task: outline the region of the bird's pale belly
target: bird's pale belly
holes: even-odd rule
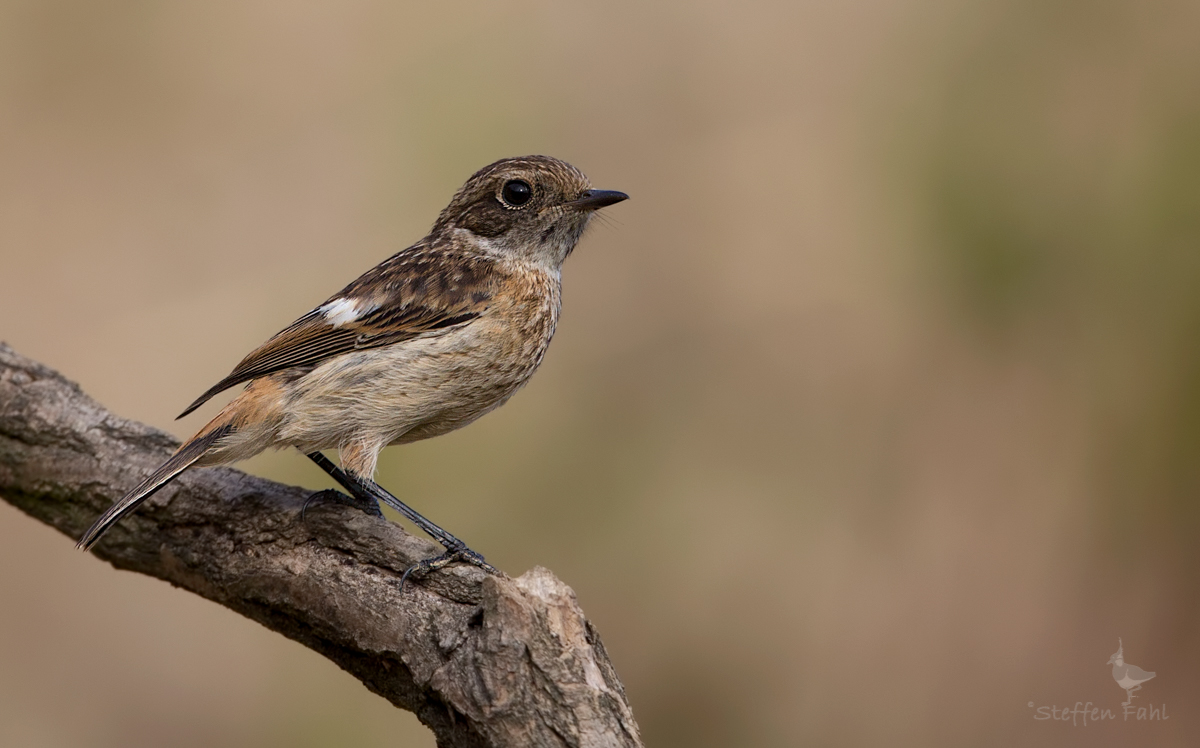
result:
[[[532,374],[540,362],[550,338],[547,334],[544,344],[517,349],[507,342],[503,330],[481,325],[433,337],[409,341],[386,348],[348,354],[331,360],[299,379],[287,402],[279,434],[281,440],[307,450],[340,448],[355,442],[376,450],[390,444],[406,443],[443,434],[465,425],[504,403]]]

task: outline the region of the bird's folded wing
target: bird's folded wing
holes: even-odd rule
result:
[[[485,258],[441,252],[435,255],[419,244],[396,255],[370,271],[250,353],[228,375],[193,402],[178,418],[186,416],[219,392],[238,384],[288,368],[313,366],[343,353],[389,345],[470,322],[485,310],[494,293],[496,269],[493,262]]]
[[[1139,667],[1132,665],[1127,665],[1126,676],[1140,682],[1155,677],[1156,672],[1149,672],[1145,671]]]

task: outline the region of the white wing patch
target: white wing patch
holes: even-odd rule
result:
[[[325,317],[327,322],[335,328],[340,327],[355,321],[363,315],[372,311],[377,308],[377,304],[360,304],[360,300],[341,298],[327,303],[318,309]]]

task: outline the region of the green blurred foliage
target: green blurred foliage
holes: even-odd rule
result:
[[[945,113],[938,129],[929,178],[939,261],[966,322],[996,345],[1040,338],[1058,350],[1043,350],[1042,365],[1065,368],[1088,402],[1098,501],[1107,526],[1101,553],[1148,560],[1147,546],[1172,555],[1200,531],[1200,373],[1196,351],[1200,313],[1200,76],[1172,53],[1127,38],[1145,19],[1144,10],[1125,4],[1097,4],[1081,16],[1077,3],[1016,3],[1007,9],[951,77]],[[1133,377],[1147,378],[1132,388]]]

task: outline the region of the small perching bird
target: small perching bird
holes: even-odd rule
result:
[[[1129,706],[1134,698],[1133,693],[1142,688],[1141,684],[1157,676],[1155,672],[1148,672],[1134,665],[1126,664],[1123,657],[1123,643],[1119,637],[1119,650],[1111,656],[1107,664],[1113,664],[1112,675],[1119,686],[1127,691],[1127,701],[1123,702],[1123,706]]]
[[[416,441],[458,429],[504,403],[537,369],[554,332],[560,311],[561,265],[574,248],[595,210],[628,199],[625,193],[593,189],[585,176],[572,165],[544,155],[500,160],[476,172],[454,196],[424,239],[380,263],[245,357],[232,372],[193,402],[179,417],[187,415],[224,389],[246,383],[246,389],[170,458],[110,508],[83,534],[77,546],[88,550],[115,523],[188,467],[223,464],[248,458],[268,448],[294,447],[310,456],[369,509],[382,499],[439,540],[448,553],[418,565],[427,570],[458,559],[492,569],[463,543],[407,507],[371,481],[379,453],[385,446]],[[337,449],[343,470],[337,469],[320,451]]]

